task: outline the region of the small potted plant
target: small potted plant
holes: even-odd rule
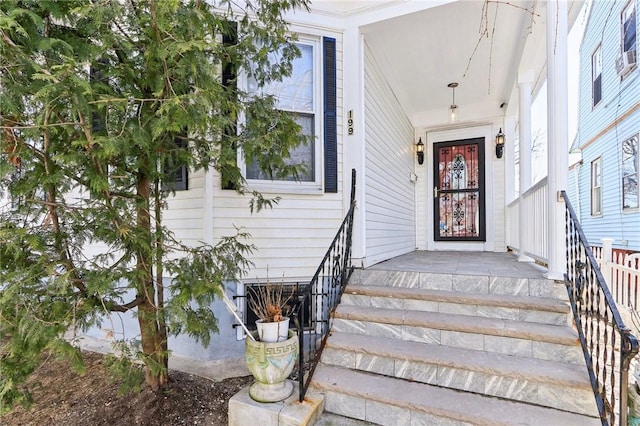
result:
[[[254,313],[258,318],[256,325],[258,333],[258,340],[264,342],[270,343],[287,340],[289,327],[288,307],[287,305],[293,295],[284,296],[284,285],[271,283],[267,280],[267,284],[248,288],[253,297],[249,297],[249,306]]]
[[[250,288],[249,306],[259,319],[256,321],[257,331],[251,332],[251,337],[245,340],[245,356],[247,367],[256,380],[249,388],[249,394],[255,400],[261,402],[277,402],[287,398],[293,393],[293,383],[287,379],[293,370],[298,353],[298,335],[293,331],[289,331],[289,319],[286,315],[288,310],[287,304],[293,295],[285,296],[283,283],[275,284],[268,282],[264,285]]]

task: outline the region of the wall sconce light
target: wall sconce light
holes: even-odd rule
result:
[[[417,144],[416,145],[416,149],[418,164],[422,165],[424,161],[424,144],[421,139],[420,137],[419,140]]]
[[[505,136],[503,133],[501,127],[495,139],[496,145],[495,149],[496,151],[496,157],[499,159],[503,157],[505,140]]]
[[[448,87],[452,89],[452,102],[449,108],[450,112],[450,123],[455,123],[457,119],[457,106],[455,103],[455,88],[459,86],[457,82],[452,82],[447,85]]]

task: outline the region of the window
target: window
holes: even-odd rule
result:
[[[602,49],[599,45],[592,55],[592,90],[593,108],[599,103],[602,98]]]
[[[283,300],[289,298],[283,313],[287,316],[291,316],[293,312],[298,308],[300,297],[304,295],[309,286],[309,281],[305,282],[287,282],[283,283],[284,287],[282,293]],[[259,297],[260,287],[267,284],[262,283],[246,283],[244,293],[245,294],[243,310],[245,314],[244,321],[248,329],[252,331],[256,329],[256,321],[260,318],[250,309],[251,301]],[[302,326],[306,329],[311,328],[311,321],[313,314],[313,305],[308,297],[304,302],[303,308],[301,310],[301,319]],[[241,334],[237,336],[241,338]]]
[[[170,190],[175,191],[188,190],[188,170],[186,164],[180,161],[176,152],[171,152],[165,163],[164,172],[166,177],[162,185],[163,190]],[[187,147],[188,143],[185,138],[186,134],[180,134],[174,141],[177,149],[183,149]]]
[[[302,182],[316,182],[316,164],[315,160],[318,156],[316,152],[316,138],[320,133],[318,126],[319,122],[317,118],[318,106],[318,96],[315,90],[318,73],[315,69],[315,64],[319,61],[316,57],[317,45],[311,41],[296,43],[301,55],[292,62],[292,74],[281,81],[273,81],[263,89],[265,93],[272,95],[276,98],[276,107],[292,114],[296,122],[301,126],[303,134],[310,137],[310,143],[302,144],[291,151],[290,163],[303,163],[307,168],[299,177]],[[270,178],[258,167],[257,163],[247,164],[246,171],[246,177],[250,180],[269,180]],[[283,179],[291,181],[295,179],[290,176]],[[251,88],[252,82],[248,82]]]
[[[620,18],[620,31],[621,35],[620,52],[620,56],[616,58],[615,65],[616,71],[618,75],[624,78],[629,74],[631,70],[635,69],[637,61],[636,42],[636,15],[635,1],[629,1],[622,11]]]
[[[621,17],[622,43],[622,53],[624,53],[636,50],[636,18],[635,1],[630,1],[623,11]]]
[[[591,215],[602,215],[602,179],[601,160],[602,159],[598,158],[591,163]]]
[[[302,55],[292,62],[292,74],[281,81],[272,82],[262,90],[276,98],[276,107],[290,113],[301,127],[304,135],[309,136],[309,143],[298,146],[291,152],[290,163],[303,163],[307,168],[298,178],[303,188],[316,190],[321,188],[324,168],[324,192],[337,192],[337,152],[335,39],[329,38],[306,38],[301,36],[296,44]],[[263,189],[286,190],[294,179],[292,176],[279,180],[272,180],[254,163],[245,165],[246,179],[253,184],[257,184]],[[253,81],[248,81],[249,91]],[[324,164],[321,156],[324,152]]]
[[[173,151],[164,163],[164,178],[162,181],[162,189],[165,190],[177,191],[188,190],[188,170],[186,164],[178,160],[178,155]],[[106,72],[110,66],[107,60],[99,58],[97,62],[89,67],[89,79],[90,83],[97,86],[109,84]],[[92,132],[94,135],[107,136],[106,120],[104,116],[97,112],[93,112],[91,116]],[[176,137],[174,141],[177,148],[180,149],[187,147],[186,136],[186,132]]]
[[[623,210],[636,209],[639,207],[639,189],[638,185],[639,173],[638,163],[639,159],[638,148],[638,134],[622,142],[622,194]]]

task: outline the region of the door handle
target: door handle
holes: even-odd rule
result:
[[[436,185],[434,188],[434,198],[438,198],[438,188]]]

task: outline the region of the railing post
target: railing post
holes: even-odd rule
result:
[[[610,288],[613,283],[612,278],[612,245],[614,240],[611,238],[601,238],[602,246],[602,258],[601,271],[609,288]]]
[[[614,239],[610,238],[603,238],[601,239],[603,250],[603,260],[607,262],[611,262],[612,260],[612,246]]]

